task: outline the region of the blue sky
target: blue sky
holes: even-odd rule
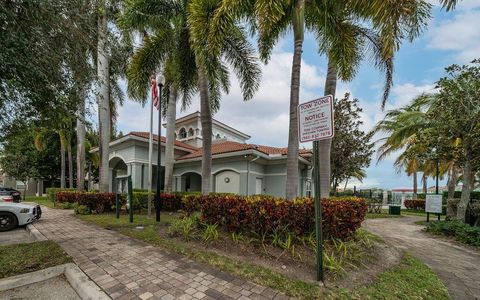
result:
[[[444,75],[443,68],[453,63],[462,64],[480,56],[480,31],[478,26],[480,18],[480,0],[467,0],[460,3],[455,11],[448,13],[435,6],[433,16],[428,27],[422,35],[412,43],[404,42],[395,59],[394,85],[386,109],[395,108],[406,104],[415,96],[423,92],[431,91],[436,80]],[[288,34],[277,46],[268,65],[262,67],[263,72],[261,86],[253,100],[243,103],[237,80],[232,76],[231,92],[223,97],[221,110],[213,117],[252,136],[250,142],[260,144],[286,147],[288,134],[288,112],[290,73],[292,54],[292,37]],[[347,91],[360,100],[360,104],[364,111],[362,118],[365,130],[370,130],[385,114],[379,109],[384,76],[365,62],[361,67],[355,79],[350,82],[339,82],[337,89],[337,98]],[[300,102],[306,102],[322,95],[326,70],[326,59],[317,53],[315,42],[311,34],[307,34],[304,46],[301,80]],[[390,188],[411,186],[411,179],[403,174],[398,174],[394,169],[392,164],[395,155],[378,164],[374,155],[371,166],[367,170],[367,177],[363,183],[353,182],[356,186]],[[149,110],[134,102],[128,100],[119,111],[118,129],[126,133],[133,130],[148,131],[149,121]],[[181,116],[199,109],[198,97],[186,111],[178,111],[176,116]],[[434,184],[434,179],[429,179],[429,186]],[[300,147],[310,147],[309,143]]]

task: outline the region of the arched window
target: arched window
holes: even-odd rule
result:
[[[187,133],[185,128],[182,127],[179,132],[179,135],[180,139],[183,139],[187,137]]]
[[[191,127],[188,132],[188,136],[190,137],[194,135],[194,131]]]
[[[217,134],[216,137],[216,139],[221,139],[221,138],[220,134]]]

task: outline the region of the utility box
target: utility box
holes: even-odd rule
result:
[[[392,215],[401,215],[401,206],[394,205],[390,205],[389,208],[389,214]]]

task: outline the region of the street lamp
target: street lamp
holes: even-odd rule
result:
[[[162,75],[156,75],[156,82],[158,86],[159,91],[158,92],[159,103],[158,116],[158,138],[157,161],[157,171],[156,194],[156,222],[160,222],[160,210],[161,202],[160,198],[161,190],[160,192],[161,176],[161,105],[162,93],[162,89],[165,84],[165,77]]]

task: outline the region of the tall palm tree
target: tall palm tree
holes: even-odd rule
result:
[[[98,25],[97,34],[98,38],[97,51],[97,85],[98,83],[97,96],[100,140],[99,149],[100,157],[99,192],[109,192],[109,150],[110,134],[111,130],[110,117],[111,116],[109,98],[109,64],[110,62],[108,50],[108,24],[107,5],[106,0],[98,0]]]
[[[245,100],[250,99],[258,86],[260,71],[255,59],[254,52],[247,39],[242,27],[232,21],[227,28],[228,36],[222,41],[220,54],[214,54],[208,51],[205,37],[210,35],[210,17],[220,5],[221,1],[200,0],[180,1],[158,1],[148,0],[141,3],[131,2],[131,14],[125,14],[124,25],[130,26],[135,29],[154,33],[144,42],[144,47],[134,56],[127,75],[129,82],[129,93],[146,98],[148,87],[148,77],[163,64],[165,74],[173,87],[183,94],[183,106],[188,105],[191,100],[192,91],[198,91],[200,95],[203,146],[202,173],[202,193],[206,194],[210,193],[211,179],[211,150],[212,128],[212,113],[219,109],[221,93],[229,91],[229,76],[228,65],[232,66],[235,73],[240,80],[242,90]],[[141,52],[150,54],[147,58],[144,54],[143,62],[140,58]],[[193,90],[191,85],[193,80],[196,83]],[[149,43],[157,45],[149,48]]]
[[[288,148],[286,197],[290,199],[297,196],[298,184],[298,126],[296,116],[300,83],[300,69],[304,29],[312,30],[316,35],[320,52],[328,56],[328,70],[325,85],[325,94],[335,95],[337,77],[343,80],[350,80],[354,76],[365,53],[369,53],[373,58],[376,66],[386,72],[386,82],[383,103],[385,102],[389,92],[393,70],[393,53],[398,49],[401,39],[405,37],[412,39],[417,36],[426,23],[431,7],[428,2],[421,0],[389,1],[375,0],[314,1],[246,0],[226,0],[216,14],[213,24],[215,34],[208,38],[215,52],[215,46],[224,35],[224,24],[236,18],[248,18],[259,33],[259,47],[262,60],[267,61],[273,47],[288,29],[292,29],[294,38],[294,50],[292,63],[290,107],[289,142]],[[320,155],[321,197],[329,197],[330,152],[331,140],[324,140],[319,145]],[[371,24],[371,28],[363,28],[367,24]]]

